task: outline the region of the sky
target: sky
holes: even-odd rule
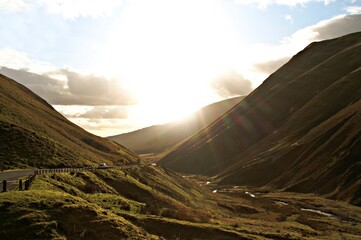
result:
[[[74,123],[99,136],[110,136],[157,124],[161,124],[181,118],[208,104],[235,96],[246,95],[258,86],[273,72],[285,63],[295,54],[312,42],[338,37],[349,33],[361,31],[361,0],[156,0],[0,0],[0,73],[10,77],[29,88],[50,103],[57,110]]]

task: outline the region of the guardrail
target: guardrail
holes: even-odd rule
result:
[[[54,173],[71,173],[88,171],[92,171],[98,169],[118,169],[123,170],[136,167],[145,167],[151,165],[149,164],[132,164],[134,165],[112,166],[91,167],[75,168],[67,168],[45,169],[38,169],[34,171],[34,173],[24,180],[3,180],[0,184],[2,185],[0,189],[4,192],[8,191],[9,190],[27,190],[29,189],[31,184],[37,175],[40,175]]]
[[[65,168],[47,169],[39,169],[35,170],[35,174],[39,175],[53,173],[67,173],[65,172],[71,173],[76,172],[91,171],[98,168],[86,167],[82,167],[84,168]]]
[[[127,169],[135,167],[141,167],[148,166],[148,164],[135,164],[131,165],[115,166],[110,166],[92,167],[74,168],[65,168],[47,169],[39,169],[35,170],[35,173],[39,175],[43,174],[54,173],[63,173],[68,172],[68,173],[88,171],[93,171],[97,169]]]
[[[23,180],[3,180],[1,184],[2,186],[1,188],[3,193],[9,190],[28,190],[31,184],[35,178],[36,174],[34,171],[34,174],[30,175],[27,179]]]

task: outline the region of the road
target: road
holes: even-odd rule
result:
[[[2,182],[4,180],[10,181],[12,180],[16,180],[22,177],[28,176],[34,173],[34,170],[19,170],[19,171],[1,172],[0,175],[0,182]]]
[[[4,189],[3,188],[3,180],[5,180],[7,181],[6,188],[7,191],[15,189],[19,186],[19,182],[18,179],[20,178],[27,177],[33,174],[34,172],[34,170],[18,170],[20,171],[1,172],[0,175],[0,191],[1,193]]]
[[[121,169],[127,169],[134,168],[139,166],[142,167],[142,165],[134,164],[132,165],[127,165],[121,166]]]

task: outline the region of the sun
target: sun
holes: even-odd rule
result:
[[[217,98],[208,84],[228,66],[234,52],[234,46],[231,26],[228,18],[219,2],[215,0],[177,0],[173,1],[163,0],[136,0],[130,1],[122,13],[122,17],[109,45],[108,61],[104,63],[110,71],[121,73],[123,81],[139,99],[140,105],[133,111],[144,115],[151,122],[162,122],[189,114],[207,103],[214,102]]]
[[[132,107],[129,113],[129,118],[133,121],[142,126],[155,125],[162,124],[186,118],[194,112],[204,106],[219,99],[213,94],[208,95],[208,91],[205,91],[196,93],[188,90],[189,96],[183,93],[188,91],[184,90],[178,90],[180,91],[175,93],[171,91],[158,92],[152,96],[144,97],[144,101],[136,106]]]

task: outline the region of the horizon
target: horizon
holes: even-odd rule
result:
[[[0,23],[3,36],[0,40],[0,73],[10,77],[27,87],[49,102],[53,107],[74,123],[99,136],[110,136],[176,120],[186,116],[202,107],[224,99],[247,94],[257,87],[273,72],[285,63],[295,54],[312,42],[338,37],[350,33],[361,31],[361,1],[304,0],[288,1],[237,0],[233,1],[165,1],[161,0],[151,1],[140,0],[122,1],[70,1],[62,0],[52,1],[40,0],[28,1],[0,2],[0,16],[5,20]]]

